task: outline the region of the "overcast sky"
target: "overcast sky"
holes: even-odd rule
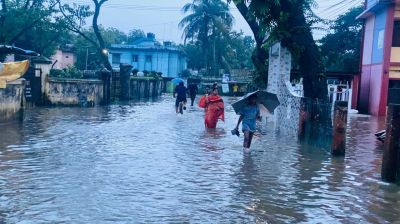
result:
[[[147,32],[152,32],[156,34],[156,38],[161,41],[167,40],[171,40],[178,43],[182,42],[182,31],[178,28],[178,24],[184,15],[180,10],[183,5],[192,1],[190,0],[109,0],[103,7],[99,22],[106,27],[114,27],[126,32],[130,30],[139,28]],[[322,18],[327,19],[334,19],[340,14],[355,6],[359,5],[364,0],[317,0],[318,7],[315,10],[316,14]],[[250,28],[237,10],[234,5],[231,5],[231,11],[235,18],[234,30],[241,30],[248,35],[252,35]],[[74,2],[78,4],[86,3],[87,5],[92,0],[63,0],[69,3]],[[325,32],[317,29],[314,34],[317,38],[323,35]]]

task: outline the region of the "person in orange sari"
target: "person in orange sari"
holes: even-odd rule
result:
[[[215,129],[217,124],[218,120],[220,120],[224,121],[225,117],[224,116],[224,104],[223,100],[218,94],[218,89],[214,88],[209,96],[208,94],[207,94],[200,99],[199,103],[199,107],[204,108],[205,108],[205,124],[206,128]]]

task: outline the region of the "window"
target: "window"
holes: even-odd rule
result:
[[[152,61],[152,56],[150,55],[146,55],[146,63],[151,63]]]
[[[395,47],[400,47],[400,21],[395,21],[394,23],[393,40],[392,46]]]
[[[121,60],[121,54],[112,54],[112,64],[120,64]]]
[[[138,62],[138,55],[132,55],[132,62]]]

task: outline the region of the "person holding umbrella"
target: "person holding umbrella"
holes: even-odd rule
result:
[[[254,134],[256,130],[256,122],[257,120],[261,120],[259,107],[257,103],[257,96],[258,95],[254,94],[247,98],[248,101],[246,106],[242,108],[240,112],[240,116],[236,127],[232,132],[234,134],[239,135],[239,126],[241,122],[242,124],[242,130],[244,134],[244,136],[243,149],[245,153],[249,153],[250,152],[250,148]]]

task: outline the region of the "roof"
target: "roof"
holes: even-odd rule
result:
[[[110,48],[110,50],[130,50],[151,51],[156,51],[175,52],[184,55],[185,55],[185,52],[179,47],[175,46],[172,42],[168,41],[166,41],[162,44],[156,40],[155,35],[152,33],[148,33],[146,37],[143,37],[136,40],[129,44],[112,44]]]
[[[385,8],[390,5],[396,2],[394,1],[396,0],[373,0],[368,4],[368,8],[361,13],[357,18],[358,19],[365,19],[373,15],[378,11]]]
[[[130,45],[127,44],[112,44],[110,50],[133,50],[152,51],[159,51],[178,52],[176,53],[184,54],[184,51],[178,47],[170,46],[157,45],[151,46]]]

